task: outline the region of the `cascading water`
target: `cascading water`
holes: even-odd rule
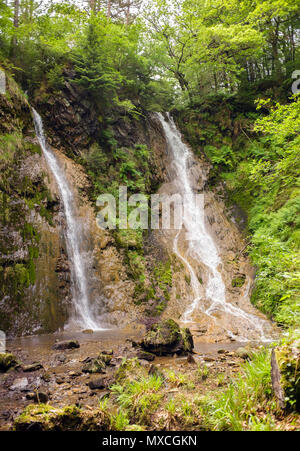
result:
[[[267,341],[264,332],[264,325],[268,325],[267,321],[262,319],[226,302],[226,288],[219,269],[222,262],[216,246],[205,225],[204,216],[196,210],[200,208],[195,201],[189,169],[193,156],[189,148],[185,145],[179,132],[172,118],[167,114],[167,121],[162,114],[158,112],[158,117],[164,130],[172,161],[173,172],[172,177],[177,190],[184,200],[183,223],[186,234],[188,248],[186,254],[206,266],[207,280],[204,293],[193,266],[179,250],[178,243],[181,233],[180,229],[175,237],[173,247],[174,252],[187,268],[190,274],[191,284],[194,294],[194,299],[182,316],[182,321],[186,323],[193,322],[192,317],[195,311],[199,310],[216,323],[218,319],[213,314],[218,312],[231,317],[235,317],[246,324],[248,330],[253,329],[261,341]],[[227,333],[233,338],[248,342],[248,337],[238,336],[227,328]],[[204,300],[209,302],[209,306],[204,308]]]
[[[88,285],[85,266],[80,249],[82,242],[82,227],[76,219],[76,211],[74,203],[74,198],[63,170],[62,170],[56,157],[52,151],[48,147],[44,133],[42,120],[39,114],[33,108],[33,115],[36,132],[38,139],[47,163],[56,180],[60,192],[66,219],[66,240],[68,256],[71,266],[72,291],[74,310],[74,322],[77,327],[95,330],[99,330],[103,329],[99,325],[92,312],[89,300],[88,291]]]

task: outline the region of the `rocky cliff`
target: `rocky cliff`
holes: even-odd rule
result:
[[[53,331],[61,326],[66,315],[66,307],[69,301],[69,274],[62,231],[64,219],[61,213],[60,202],[47,169],[35,136],[30,107],[25,96],[11,78],[7,77],[7,89],[5,95],[0,95],[0,164],[1,168],[0,185],[0,216],[1,220],[0,239],[0,328],[9,334],[25,334],[43,331]]]

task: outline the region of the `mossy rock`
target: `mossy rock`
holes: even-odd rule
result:
[[[73,406],[68,406],[61,409],[52,407],[53,406],[42,404],[37,405],[29,405],[19,417],[17,417],[14,423],[14,430],[19,431],[105,431],[110,430],[111,426],[110,418],[109,414],[100,409],[96,409],[89,411]]]
[[[94,374],[101,373],[105,372],[106,366],[105,362],[103,360],[99,359],[92,359],[86,363],[82,369],[83,372],[86,373]]]
[[[133,374],[137,375],[138,374],[145,371],[145,370],[141,365],[137,358],[132,358],[134,359],[124,359],[120,366],[115,375],[115,379],[117,383],[121,383],[125,381],[127,378],[131,378]]]
[[[279,406],[284,409],[295,410],[300,411],[300,342],[299,340],[292,343],[286,344],[282,346],[274,348],[272,352],[272,381],[273,389],[278,400]]]
[[[112,360],[112,356],[110,355],[100,353],[97,357],[98,358],[88,358],[82,370],[83,372],[92,374],[101,373],[105,372],[106,366],[108,366]]]
[[[112,355],[111,355],[100,353],[97,358],[98,362],[100,359],[104,364],[108,366],[109,365],[110,365],[112,359]]]
[[[5,353],[0,353],[0,372],[5,372],[12,368],[16,367],[19,364],[16,358],[13,354]]]
[[[181,334],[183,342],[183,351],[185,352],[189,352],[189,353],[193,351],[194,345],[192,334],[188,328],[185,328],[181,329]]]
[[[181,330],[179,326],[173,319],[168,319],[154,324],[144,337],[140,344],[142,348],[148,352],[158,355],[163,355],[176,353],[179,354],[191,352],[194,346],[191,332],[185,328]]]

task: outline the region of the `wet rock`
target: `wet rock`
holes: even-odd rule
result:
[[[85,329],[87,330],[83,330],[82,333],[84,334],[88,334],[92,335],[94,332],[94,331],[90,329]]]
[[[197,333],[203,335],[207,333],[208,329],[206,326],[200,326],[202,327],[198,327],[196,331]]]
[[[113,350],[106,350],[101,352],[103,353],[101,354],[111,356],[113,355]]]
[[[188,354],[187,361],[188,364],[195,364],[196,362],[193,356],[191,355],[193,354]]]
[[[1,411],[0,414],[0,418],[7,421],[11,416],[12,412],[11,414],[11,411],[7,410],[3,410],[5,411]]]
[[[68,373],[68,376],[71,378],[76,378],[82,375],[82,373],[78,371],[72,371]]]
[[[0,372],[5,372],[9,370],[18,366],[19,364],[16,358],[13,354],[7,353],[0,353]]]
[[[41,369],[43,369],[43,365],[40,363],[37,362],[32,364],[22,366],[23,371],[26,372],[33,372],[37,371]]]
[[[78,349],[80,346],[79,342],[76,340],[65,340],[67,341],[63,341],[55,343],[53,347],[54,350],[61,350],[74,349]]]
[[[140,345],[142,349],[156,355],[167,355],[175,353],[180,354],[190,352],[192,352],[194,345],[192,336],[190,330],[186,328],[181,329],[177,323],[171,319],[155,323],[144,337]]]
[[[48,394],[47,394],[44,392],[36,391],[38,392],[31,392],[26,395],[26,397],[28,400],[32,400],[33,402],[41,404],[45,404],[48,402],[49,398]]]
[[[274,348],[272,351],[271,363],[272,369],[271,373],[273,390],[277,398],[279,407],[283,409],[287,408],[288,409],[300,411],[300,340]]]
[[[208,356],[204,356],[203,359],[205,362],[215,362],[216,359],[214,357]]]
[[[98,359],[96,358],[94,359],[87,359],[85,364],[82,369],[82,372],[87,373],[93,374],[98,373],[104,373],[106,368],[106,364],[102,359]]]
[[[29,384],[29,383],[27,378],[19,378],[15,379],[13,384],[10,388],[11,391],[13,391],[17,390],[21,391],[27,388]]]
[[[107,383],[105,378],[104,377],[100,377],[92,380],[88,383],[89,388],[93,390],[98,389],[103,389],[107,387]]]
[[[57,376],[55,380],[57,384],[61,385],[62,384],[65,382],[65,378],[62,376]]]
[[[66,355],[64,354],[60,354],[56,356],[56,360],[61,363],[64,363],[66,360]]]
[[[155,359],[155,355],[146,351],[140,350],[138,350],[136,354],[137,358],[143,360],[149,361],[153,361]]]
[[[45,373],[40,377],[44,380],[43,381],[47,383],[51,381],[51,375],[49,373]]]

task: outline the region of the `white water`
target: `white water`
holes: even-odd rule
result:
[[[66,219],[66,238],[68,257],[71,264],[72,292],[73,299],[74,313],[73,321],[77,326],[84,329],[103,330],[94,317],[90,304],[88,293],[88,285],[85,266],[80,249],[82,241],[82,227],[76,219],[74,200],[73,195],[70,189],[65,175],[56,157],[47,144],[43,128],[42,120],[39,114],[33,109],[33,115],[36,133],[47,163],[56,180],[60,192]]]
[[[172,159],[172,167],[175,171],[175,179],[173,180],[179,193],[185,200],[183,219],[183,224],[186,231],[186,235],[188,248],[187,254],[196,260],[205,265],[207,272],[207,281],[205,287],[205,300],[208,300],[210,305],[206,308],[200,303],[203,298],[203,289],[192,265],[181,253],[178,248],[178,242],[181,232],[180,230],[174,239],[173,250],[176,255],[181,259],[189,271],[191,279],[191,284],[194,294],[194,299],[182,316],[182,321],[186,323],[192,322],[193,313],[199,310],[217,323],[218,322],[213,314],[216,312],[221,312],[225,315],[238,318],[242,322],[246,324],[247,328],[255,331],[257,336],[263,341],[267,341],[264,332],[264,325],[269,324],[260,318],[226,302],[226,288],[221,275],[219,268],[222,263],[215,244],[205,225],[204,216],[196,210],[200,207],[195,202],[189,170],[189,162],[193,161],[193,156],[189,148],[183,143],[181,135],[172,118],[168,115],[167,121],[162,114],[158,113],[159,119],[163,127]],[[238,337],[231,331],[227,329],[227,333],[233,338],[248,341],[247,337],[240,335]],[[248,296],[248,289],[245,296]]]

